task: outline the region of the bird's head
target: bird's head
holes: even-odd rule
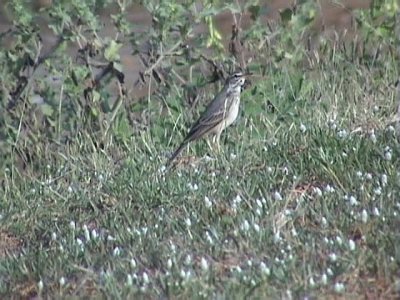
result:
[[[228,77],[227,82],[228,85],[230,90],[240,89],[244,84],[245,82],[245,75],[241,72],[236,72],[234,73]]]

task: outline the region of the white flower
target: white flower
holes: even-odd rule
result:
[[[329,193],[333,193],[335,191],[333,187],[328,184],[327,184],[325,188],[325,191]]]
[[[327,273],[329,276],[333,276],[333,270],[332,272],[331,268],[327,268]]]
[[[309,282],[310,286],[313,287],[315,286],[315,282],[313,278],[314,277],[310,277]]]
[[[76,227],[76,225],[74,221],[70,221],[69,226],[71,230],[75,231]]]
[[[378,187],[374,189],[374,194],[378,196],[380,196],[382,194],[382,190],[381,187]]]
[[[191,226],[191,222],[190,218],[186,218],[185,221],[186,226],[190,227]]]
[[[186,185],[190,188],[189,189],[193,191],[197,191],[198,189],[198,185],[196,183],[192,184],[193,183],[189,183]]]
[[[192,259],[191,255],[188,254],[185,259],[184,263],[187,265],[191,264],[192,260]]]
[[[361,171],[357,171],[356,173],[357,177],[360,177],[361,178],[363,174],[362,173]]]
[[[355,250],[356,246],[355,242],[351,239],[350,238],[348,242],[349,248],[352,252],[353,251]]]
[[[320,188],[318,187],[314,187],[313,189],[313,193],[318,197],[321,197],[322,196],[322,192]]]
[[[172,265],[172,260],[169,258],[167,261],[167,268],[170,269],[171,269]]]
[[[340,236],[336,236],[336,242],[340,245],[342,245],[342,240]]]
[[[133,279],[131,274],[128,274],[127,276],[126,285],[128,286],[132,286],[133,282]]]
[[[361,214],[361,219],[363,223],[367,223],[368,219],[368,214],[366,210],[364,208]]]
[[[381,184],[384,188],[387,184],[388,182],[388,179],[386,174],[382,174],[381,177]]]
[[[327,276],[324,272],[321,277],[321,283],[324,285],[328,284],[327,283]]]
[[[64,277],[61,277],[59,280],[59,284],[61,287],[65,285],[66,281]]]
[[[337,293],[341,293],[343,292],[345,288],[343,283],[338,282],[336,283],[335,284],[334,288]]]
[[[307,129],[305,125],[302,123],[301,123],[299,128],[302,133],[305,133]]]
[[[42,292],[42,291],[44,287],[43,281],[41,279],[38,283],[38,287],[39,293]]]
[[[87,225],[85,225],[87,224],[83,225],[83,229],[86,241],[90,241],[90,235]]]
[[[378,142],[377,141],[376,135],[375,135],[374,131],[371,131],[370,136],[371,141],[374,143]]]
[[[54,232],[52,232],[51,237],[52,240],[55,241],[57,240],[57,234]]]
[[[336,262],[337,260],[337,255],[335,253],[331,253],[330,255],[329,253],[329,257],[332,262]]]
[[[121,250],[118,246],[114,248],[113,252],[113,256],[115,256],[115,257],[120,255],[121,254]]]
[[[91,234],[92,239],[96,240],[98,237],[99,236],[96,230],[97,229],[92,229]]]
[[[137,264],[135,259],[133,258],[131,258],[130,263],[131,268],[134,269],[136,268]]]
[[[348,136],[346,135],[348,135],[346,130],[345,129],[341,129],[343,130],[340,130],[337,134],[339,138],[344,138]]]
[[[245,219],[242,224],[241,229],[246,232],[248,231],[250,227],[249,222]]]
[[[390,161],[392,158],[392,150],[390,149],[384,152],[384,156],[385,160],[386,160]]]
[[[204,201],[207,208],[211,208],[212,206],[212,201],[206,196],[205,195]]]
[[[283,199],[281,195],[278,191],[275,191],[273,195],[274,200],[279,201],[281,201]]]
[[[295,228],[294,227],[291,229],[291,233],[295,238],[298,234]]]
[[[274,242],[276,243],[280,241],[281,240],[280,233],[278,230],[276,233],[275,231],[274,238]]]
[[[260,226],[256,223],[254,223],[253,226],[254,230],[258,233],[260,230]]]
[[[203,257],[202,256],[200,264],[202,269],[205,271],[207,271],[209,266],[208,267],[208,263],[207,260]]]
[[[357,199],[353,196],[351,196],[350,195],[349,200],[350,205],[354,206],[358,204],[358,203]]]
[[[377,207],[374,207],[373,210],[373,214],[378,217],[380,214],[380,213]]]
[[[144,271],[142,275],[143,281],[144,284],[148,284],[149,282],[149,278],[147,273],[145,272]]]
[[[238,156],[236,154],[232,153],[230,153],[230,158],[232,159],[234,159]]]
[[[328,222],[327,221],[325,217],[322,217],[321,222],[324,227],[326,226]]]
[[[261,273],[267,276],[271,275],[270,274],[270,270],[263,261],[262,263],[261,261],[260,265],[260,269]]]
[[[261,200],[260,199],[256,199],[256,203],[259,208],[263,208],[263,204]]]

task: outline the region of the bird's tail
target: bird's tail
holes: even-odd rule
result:
[[[174,159],[180,154],[187,144],[187,142],[183,142],[174,152],[169,159],[166,165],[166,166],[170,166]]]

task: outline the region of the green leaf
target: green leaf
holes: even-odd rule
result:
[[[52,107],[48,104],[42,104],[40,107],[44,115],[49,116],[51,116],[52,115],[54,111]]]
[[[115,41],[113,39],[105,50],[104,54],[105,58],[109,61],[116,61],[120,60],[119,51],[121,49],[122,45],[121,43],[118,43]]]
[[[286,24],[291,20],[293,13],[293,11],[289,8],[286,9],[282,11],[280,11],[280,16],[283,23]]]

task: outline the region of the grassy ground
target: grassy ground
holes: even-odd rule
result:
[[[5,297],[31,297],[36,295],[53,298],[75,295],[108,298],[144,297],[199,298],[288,298],[342,296],[346,298],[393,298],[399,295],[400,233],[400,193],[399,150],[392,122],[396,109],[394,83],[398,73],[394,59],[389,56],[374,63],[363,65],[334,56],[310,69],[291,68],[290,63],[270,68],[265,77],[254,79],[252,86],[243,93],[241,117],[224,133],[221,154],[211,153],[203,141],[191,145],[184,155],[196,156],[188,166],[183,163],[174,170],[165,174],[162,167],[168,154],[179,143],[192,116],[183,108],[159,119],[157,107],[147,110],[150,125],[147,130],[133,134],[125,144],[110,140],[102,151],[93,151],[90,139],[80,135],[66,148],[61,150],[55,163],[43,161],[41,170],[28,178],[11,169],[7,172],[0,203],[1,222],[0,293]],[[182,90],[165,97],[166,104],[182,101]],[[115,156],[123,157],[117,164]]]

